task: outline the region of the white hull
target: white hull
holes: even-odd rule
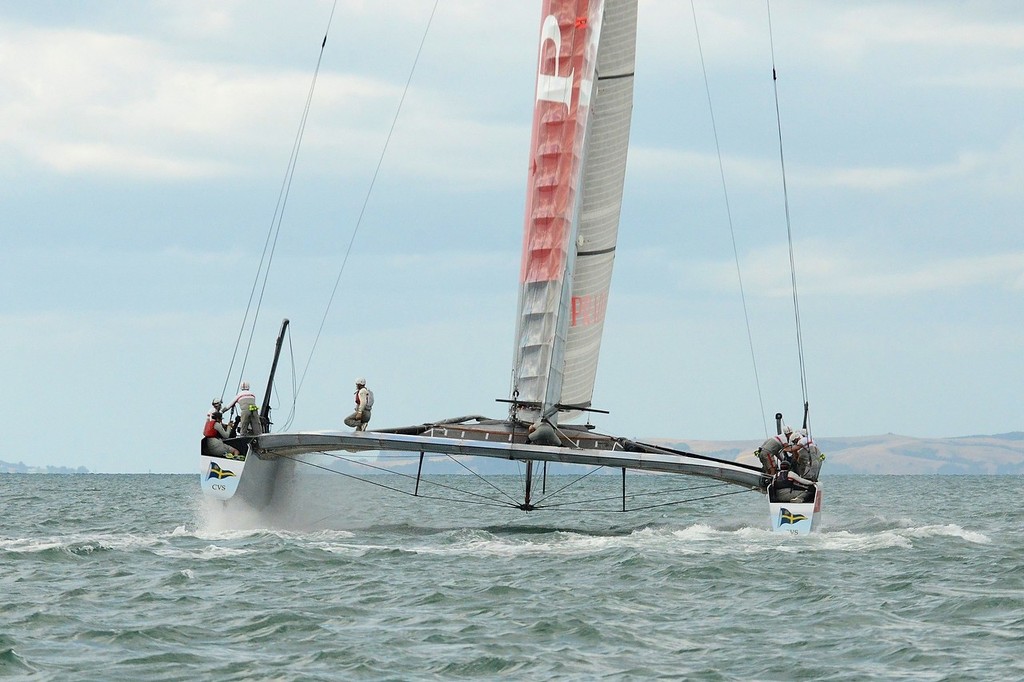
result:
[[[823,495],[820,486],[816,488],[813,502],[801,503],[769,501],[769,512],[771,527],[774,532],[802,535],[808,535],[818,527],[821,514]]]
[[[232,507],[240,503],[252,510],[263,510],[271,506],[281,478],[287,475],[286,469],[294,468],[291,459],[272,456],[263,458],[250,447],[242,460],[237,460],[202,455],[200,464],[201,484],[204,495],[223,502],[226,507]]]

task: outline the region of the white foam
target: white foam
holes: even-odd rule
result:
[[[914,537],[930,537],[939,536],[958,537],[975,544],[989,544],[992,540],[982,533],[967,530],[955,524],[947,524],[943,525],[932,525],[906,529],[906,532]]]
[[[885,531],[866,533],[854,533],[847,531],[840,531],[817,534],[821,542],[821,548],[826,550],[859,552],[890,548],[912,548],[914,543],[899,530],[885,530]]]
[[[235,557],[253,553],[254,550],[228,547],[220,545],[208,545],[197,552],[189,552],[188,554],[204,560],[218,559],[228,557]]]
[[[65,536],[57,536],[34,538],[12,538],[0,540],[0,549],[16,553],[37,553],[57,549],[73,553],[89,553],[99,550],[129,550],[154,546],[162,541],[158,535],[141,536],[126,534],[118,534],[102,533],[100,534],[73,534]]]

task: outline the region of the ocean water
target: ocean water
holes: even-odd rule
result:
[[[36,680],[411,680],[519,678],[537,680],[1024,680],[1024,479],[1017,477],[895,477],[841,476],[826,478],[825,516],[820,532],[806,538],[770,534],[764,497],[750,493],[632,512],[524,512],[414,499],[328,474],[312,477],[289,530],[261,520],[229,518],[200,496],[198,476],[4,475],[0,479],[0,678]],[[634,476],[632,491],[664,485],[668,476]],[[605,475],[593,484],[614,494],[619,478]]]

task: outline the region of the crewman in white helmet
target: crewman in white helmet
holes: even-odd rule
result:
[[[207,420],[211,419],[215,412],[223,412],[222,407],[222,402],[220,398],[216,397],[211,400],[211,408],[207,414]]]
[[[762,464],[762,470],[766,475],[773,476],[778,470],[778,464],[786,459],[784,450],[792,433],[792,428],[788,425],[784,428],[783,433],[772,436],[767,439],[756,449],[754,453],[760,460]]]
[[[344,419],[344,423],[349,427],[353,428],[357,431],[365,431],[367,424],[370,420],[371,416],[371,412],[374,400],[373,392],[366,387],[366,380],[360,377],[355,380],[356,389],[355,394],[355,411]]]
[[[255,395],[251,392],[249,383],[243,380],[240,385],[240,391],[231,403],[227,405],[224,411],[229,411],[237,405],[240,415],[237,433],[238,436],[255,435],[260,435],[263,431]]]
[[[793,471],[799,475],[812,481],[818,481],[820,469],[825,457],[808,433],[806,429],[802,429],[791,436],[789,448]]]

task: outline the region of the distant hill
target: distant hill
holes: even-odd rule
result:
[[[892,434],[856,437],[819,437],[815,440],[827,457],[822,471],[823,475],[842,474],[1024,474],[1024,431],[995,435],[981,435],[946,438],[917,438]],[[650,442],[719,458],[756,464],[751,451],[759,444],[751,441],[677,441],[660,439]]]
[[[11,463],[0,461],[0,474],[5,473],[57,474],[86,474],[91,473],[84,467],[73,468],[60,466],[28,466],[21,462],[15,463]]]

